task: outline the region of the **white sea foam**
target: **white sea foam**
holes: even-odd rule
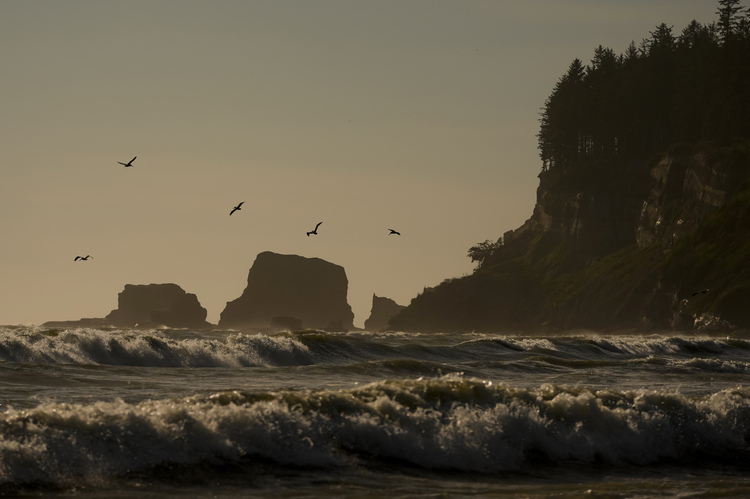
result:
[[[260,334],[251,335],[239,333],[223,339],[178,339],[170,338],[160,331],[78,329],[57,331],[50,331],[35,329],[17,330],[1,329],[0,334],[0,360],[8,362],[43,364],[101,364],[158,367],[229,367],[275,365],[304,365],[312,362],[308,347],[295,338],[281,335],[271,336]]]
[[[521,469],[545,463],[587,465],[647,465],[667,461],[709,462],[727,459],[750,463],[750,388],[726,390],[694,399],[675,392],[594,390],[546,385],[533,389],[521,389],[458,376],[447,376],[428,380],[388,380],[349,390],[311,390],[253,393],[230,391],[179,399],[153,400],[131,405],[122,401],[82,404],[44,404],[29,410],[8,410],[0,416],[0,485],[38,484],[73,485],[134,473],[146,473],[158,466],[175,465],[268,462],[281,466],[344,467],[370,462],[406,462],[423,468],[458,470],[487,473]]]
[[[747,372],[750,365],[750,342],[746,340],[702,337],[579,336],[533,337],[483,336],[450,344],[441,343],[422,335],[408,336],[402,333],[388,337],[363,333],[329,335],[320,333],[296,334],[252,334],[240,333],[194,336],[176,335],[166,331],[156,331],[81,329],[46,330],[39,328],[0,328],[0,361],[33,364],[91,364],[154,367],[218,367],[295,366],[365,362],[380,359],[410,359],[429,362],[469,362],[479,359],[499,359],[527,354],[542,355],[559,362],[571,360],[583,367],[587,361],[624,362],[639,360],[653,363],[657,359],[669,359],[671,366],[691,366],[697,369],[739,373]]]

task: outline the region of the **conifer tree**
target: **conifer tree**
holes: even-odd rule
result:
[[[731,39],[738,30],[742,16],[740,14],[743,8],[739,5],[741,0],[718,0],[719,6],[717,13],[719,16],[718,23],[718,27],[721,40],[724,44],[731,42]]]
[[[610,49],[600,46],[595,49],[590,65],[585,68],[579,59],[575,59],[554,87],[541,112],[538,144],[543,170],[560,167],[564,170],[586,163],[615,166],[631,159],[645,159],[675,143],[750,138],[750,12],[739,5],[739,0],[718,0],[719,22],[706,25],[693,21],[675,38],[672,26],[662,23],[637,47],[633,41],[619,57]]]

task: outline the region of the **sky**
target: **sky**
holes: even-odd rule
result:
[[[344,267],[349,281],[348,300],[360,328],[369,316],[373,293],[406,305],[424,289],[473,272],[467,249],[522,225],[532,214],[541,167],[536,138],[540,108],[574,57],[589,63],[598,44],[623,53],[631,41],[639,42],[664,21],[677,36],[692,19],[706,24],[716,20],[717,3],[711,0],[135,0],[0,1],[0,324],[28,324],[104,316],[114,309],[125,284],[175,283],[196,296],[215,324],[227,302],[238,298],[247,284],[247,273],[258,253],[265,251],[321,258]],[[304,235],[322,220],[317,237]],[[118,165],[136,156],[132,169]],[[241,200],[243,210],[228,215]],[[94,257],[74,262],[75,255]]]

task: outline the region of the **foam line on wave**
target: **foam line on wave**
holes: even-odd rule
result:
[[[240,367],[278,365],[307,365],[317,362],[309,349],[302,341],[289,336],[278,336],[235,334],[223,339],[171,339],[157,331],[76,329],[50,332],[36,330],[0,331],[0,360],[7,362],[49,364],[93,364],[153,367]]]
[[[222,392],[213,395],[129,404],[121,401],[90,404],[44,404],[30,410],[8,410],[0,415],[0,487],[40,484],[68,486],[166,467],[205,463],[273,463],[277,466],[337,468],[397,460],[417,467],[486,473],[530,469],[543,463],[593,467],[684,462],[701,466],[715,462],[750,463],[750,388],[742,387],[692,399],[676,392],[593,390],[546,385],[533,389],[522,389],[456,376],[422,380],[391,380],[346,390],[287,391],[271,393]]]
[[[42,330],[38,329],[0,330],[0,361],[20,363],[55,364],[90,364],[153,367],[243,367],[266,366],[302,366],[316,364],[338,364],[407,356],[425,361],[445,361],[455,355],[449,347],[428,347],[417,344],[402,345],[398,348],[366,337],[329,335],[318,333],[273,335],[236,333],[223,338],[196,338],[180,339],[172,338],[161,331],[105,330],[81,328],[66,330]]]

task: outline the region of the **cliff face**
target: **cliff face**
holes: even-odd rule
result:
[[[128,284],[118,296],[118,308],[110,313],[104,320],[106,324],[118,327],[126,327],[160,325],[171,327],[200,328],[211,326],[205,320],[208,312],[199,303],[196,295],[187,293],[179,286],[175,284],[160,284],[138,285]]]
[[[511,328],[674,328],[685,329],[726,320],[743,327],[750,327],[750,314],[738,304],[750,302],[750,145],[746,141],[726,145],[680,146],[651,161],[631,162],[627,164],[591,164],[541,173],[534,213],[521,227],[504,235],[504,246],[469,277],[449,280],[417,296],[407,308],[391,320],[393,328],[417,330],[463,329],[493,330]]]
[[[648,197],[644,200],[637,225],[636,240],[639,247],[646,247],[653,244],[661,244],[669,248],[677,242],[693,232],[704,222],[709,215],[725,205],[728,200],[745,186],[749,176],[747,159],[742,149],[729,147],[692,150],[684,148],[662,158],[650,171],[651,188]]]
[[[520,233],[546,234],[549,239],[563,240],[583,258],[598,257],[634,243],[635,239],[634,227],[637,221],[643,200],[648,192],[648,182],[643,180],[648,176],[648,165],[642,162],[631,162],[623,165],[592,164],[565,172],[547,171],[540,174],[540,184],[537,190],[537,200],[533,215],[520,229]],[[512,243],[516,230],[505,234],[506,243]]]
[[[364,326],[367,331],[380,331],[388,328],[388,323],[391,318],[396,315],[406,307],[398,304],[391,299],[384,297],[379,297],[373,293],[373,299],[370,317],[365,321]]]
[[[219,326],[233,328],[250,327],[271,327],[275,318],[297,319],[304,327],[314,328],[353,329],[354,314],[347,302],[348,282],[344,268],[317,258],[307,258],[295,255],[283,255],[270,252],[263,252],[258,255],[249,272],[247,286],[240,297],[228,303],[221,315]]]

